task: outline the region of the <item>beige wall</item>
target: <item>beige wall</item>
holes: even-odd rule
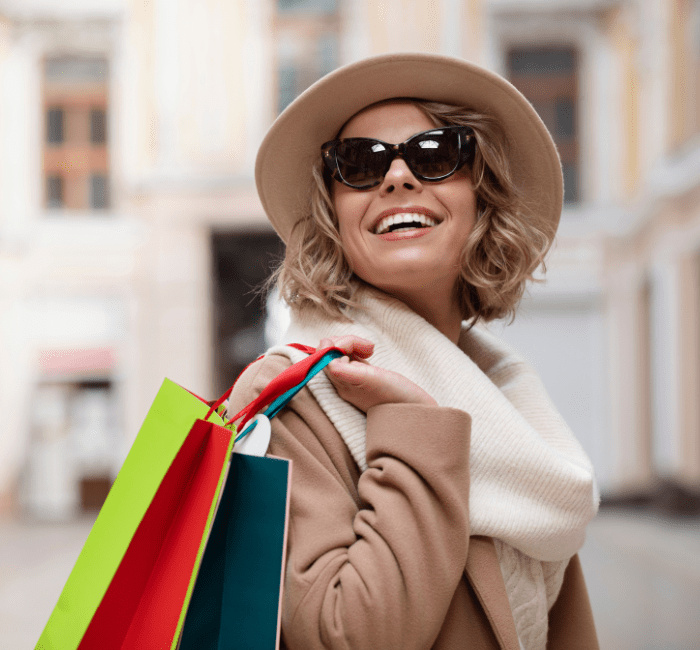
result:
[[[638,53],[639,44],[633,25],[634,18],[629,8],[616,8],[607,13],[605,20],[607,33],[613,46],[620,70],[619,84],[624,101],[620,103],[622,134],[622,152],[621,181],[624,199],[630,199],[636,190],[640,174],[640,119],[641,77],[638,68]]]
[[[42,377],[36,356],[48,346],[97,345],[116,350],[112,371],[124,417],[121,454],[125,453],[162,378],[168,376],[207,396],[213,388],[210,236],[213,228],[236,231],[267,226],[252,180],[255,152],[276,111],[276,50],[273,0],[175,0],[165,3],[137,0],[74,4],[46,22],[47,3],[13,3],[0,26],[0,327],[0,509],[10,507],[30,451],[29,413],[33,391]],[[628,2],[477,0],[345,0],[337,17],[341,63],[387,51],[414,50],[460,55],[502,72],[506,48],[517,43],[574,43],[581,55],[580,127],[583,202],[565,209],[558,240],[549,259],[549,284],[532,290],[521,317],[503,333],[529,354],[595,462],[604,488],[612,492],[642,485],[657,472],[700,483],[699,343],[700,149],[697,144],[697,64],[688,27],[691,0],[633,0]],[[106,219],[87,214],[49,218],[40,205],[40,61],[58,51],[101,53],[109,57],[112,72],[110,134],[115,203]],[[49,320],[30,332],[27,320],[51,302],[56,322],[84,302],[96,314],[109,313],[99,336],[61,330]],[[561,366],[562,351],[570,353],[570,366]]]
[[[700,26],[700,8],[695,0],[670,0],[668,4],[669,14],[669,44],[671,64],[671,71],[668,96],[672,118],[669,136],[669,146],[672,151],[682,147],[692,138],[700,132]]]

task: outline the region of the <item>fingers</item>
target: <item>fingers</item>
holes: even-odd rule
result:
[[[346,355],[339,359],[335,359],[325,367],[324,372],[336,389],[340,397],[365,412],[373,406],[386,403],[414,403],[430,405],[436,405],[435,400],[427,393],[405,377],[397,373],[371,365],[366,360],[374,352],[374,344],[370,341],[354,335],[346,335],[325,338],[320,341],[319,348],[335,347],[344,351]]]
[[[354,335],[345,335],[343,336],[326,338],[322,339],[319,345],[320,348],[333,347],[337,347],[341,349],[350,357],[356,359],[366,359],[372,355],[374,348],[374,344],[370,341]]]
[[[365,412],[373,406],[386,403],[414,403],[430,405],[436,405],[435,400],[422,389],[405,377],[397,373],[358,361],[350,361],[345,357],[334,361],[326,367],[327,375],[341,397],[361,410]]]

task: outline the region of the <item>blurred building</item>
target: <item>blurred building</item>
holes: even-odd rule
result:
[[[658,477],[692,488],[700,485],[700,8],[698,0],[141,0],[0,0],[0,511],[17,510],[48,518],[66,517],[101,503],[164,375],[202,395],[217,396],[265,346],[266,319],[262,299],[252,293],[282,250],[262,211],[254,188],[253,163],[259,142],[277,113],[316,78],[338,66],[377,52],[419,50],[465,57],[506,75],[529,97],[558,141],[566,183],[566,204],[557,244],[549,257],[548,283],[533,288],[514,324],[502,330],[538,367],[553,398],[595,462],[603,492],[615,496],[645,489]]]

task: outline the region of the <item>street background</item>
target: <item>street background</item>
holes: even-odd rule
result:
[[[250,360],[279,339],[286,313],[274,296],[267,300],[252,292],[268,275],[284,250],[266,219],[255,190],[253,164],[260,141],[279,111],[316,79],[336,67],[373,54],[408,50],[448,54],[477,62],[509,78],[531,101],[558,143],[565,183],[565,202],[557,240],[548,257],[546,282],[531,287],[513,324],[490,325],[535,364],[555,403],[593,460],[604,502],[581,553],[604,650],[700,650],[700,315],[700,0],[19,0],[0,0],[0,609],[0,648],[25,648],[35,642],[164,376],[212,399],[222,393]]]

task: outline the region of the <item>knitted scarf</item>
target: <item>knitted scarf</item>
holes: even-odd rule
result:
[[[310,309],[294,316],[284,340],[316,346],[323,337],[355,334],[376,344],[370,363],[402,374],[429,393],[442,406],[458,408],[472,415],[470,458],[470,534],[493,536],[521,644],[528,650],[545,650],[548,612],[559,592],[568,560],[583,546],[586,525],[597,512],[598,496],[592,466],[584,451],[551,402],[535,370],[484,327],[463,328],[457,345],[400,301],[366,287],[355,296],[360,308],[349,310],[350,324],[330,319],[318,310]],[[365,443],[366,415],[340,398],[324,373],[319,373],[307,386],[338,431],[361,470],[366,470]],[[282,346],[270,349],[267,354],[282,354],[295,363],[306,355],[293,348]]]

